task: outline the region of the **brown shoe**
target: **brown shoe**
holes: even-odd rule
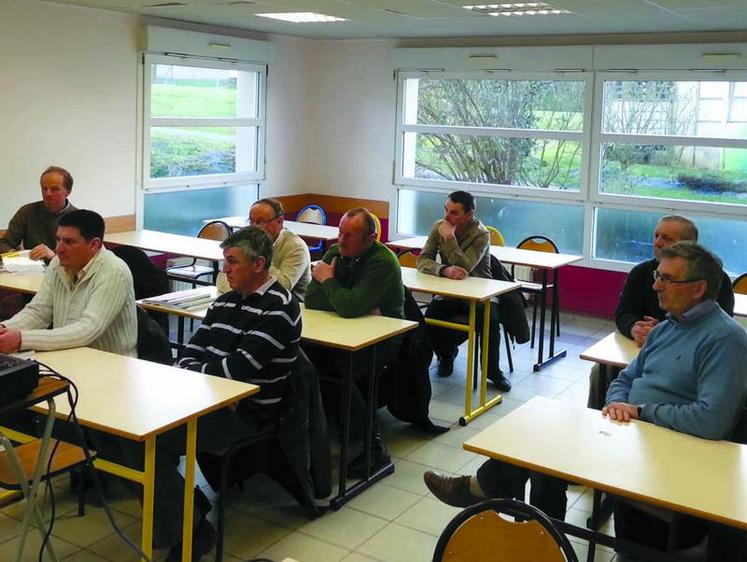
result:
[[[429,490],[441,501],[449,505],[456,507],[469,507],[486,499],[475,495],[470,490],[470,476],[466,475],[464,476],[452,477],[441,475],[431,471],[424,472],[424,481]]]

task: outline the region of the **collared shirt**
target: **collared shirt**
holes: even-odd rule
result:
[[[690,323],[706,315],[715,308],[719,307],[718,303],[710,299],[702,301],[683,313],[682,318],[678,318],[670,313],[665,314],[667,319],[677,323]]]
[[[91,268],[91,265],[94,261],[99,252],[97,252],[77,273],[72,272],[66,268],[62,267],[74,287],[81,279],[83,279],[88,272]]]

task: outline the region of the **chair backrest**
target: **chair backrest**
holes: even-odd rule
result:
[[[296,215],[296,221],[323,225],[327,223],[327,218],[326,213],[321,206],[315,204],[311,204],[302,208]]]
[[[197,236],[199,238],[214,240],[223,242],[231,233],[231,229],[228,224],[222,221],[211,221],[202,227]]]
[[[492,226],[486,225],[486,227],[490,234],[490,244],[498,246],[505,246],[505,241],[503,236],[501,232],[496,228]]]
[[[417,263],[417,256],[411,251],[406,251],[398,256],[398,259],[401,266],[415,268]]]
[[[138,358],[167,365],[171,365],[173,361],[170,344],[167,336],[162,327],[141,307],[137,305],[137,326],[138,330],[137,345],[137,350]]]
[[[517,246],[517,248],[522,249],[546,252],[551,253],[559,253],[557,245],[548,237],[541,235],[536,235],[525,238]]]
[[[734,293],[747,294],[747,273],[744,273],[737,277],[732,284]]]
[[[382,229],[380,220],[374,213],[370,213],[376,224],[376,237],[377,241],[381,241],[381,239]]]
[[[456,562],[502,560],[514,562],[577,562],[577,558],[571,545],[566,536],[557,530],[550,519],[538,509],[517,500],[505,499],[496,499],[486,501],[468,508],[458,514],[447,526],[440,536],[433,558],[434,562]],[[500,513],[516,516],[522,520],[514,521],[501,517]]]

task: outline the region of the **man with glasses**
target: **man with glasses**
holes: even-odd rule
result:
[[[267,232],[273,241],[273,257],[269,272],[284,287],[290,291],[300,302],[304,301],[306,288],[311,280],[310,261],[310,256],[307,244],[299,236],[283,227],[284,213],[282,206],[276,199],[265,198],[257,201],[250,207],[249,220],[250,224],[261,228]],[[220,293],[224,293],[230,290],[225,274],[221,273],[218,278],[217,285]]]
[[[665,318],[666,313],[659,304],[657,294],[652,285],[652,275],[658,266],[660,254],[663,249],[679,241],[698,242],[698,229],[690,219],[680,215],[669,215],[661,218],[655,227],[653,239],[654,258],[638,264],[630,272],[625,282],[615,314],[615,320],[618,331],[628,338],[634,340],[639,347],[643,345],[648,334],[654,326]],[[595,365],[591,370],[588,407],[601,409],[600,396],[618,374],[620,369],[610,366],[606,369],[607,377],[605,381],[600,380],[600,368]],[[722,280],[716,301],[727,314],[733,317],[734,297],[730,279],[726,273],[722,271]],[[601,390],[598,385],[604,385]]]
[[[747,335],[741,326],[726,314],[716,302],[723,276],[720,260],[704,248],[692,242],[680,242],[658,250],[659,263],[651,276],[659,307],[666,312],[665,320],[656,324],[647,334],[639,355],[618,376],[610,385],[602,413],[614,420],[624,422],[637,419],[707,439],[730,439],[744,408],[747,395]],[[667,543],[667,523],[618,501],[615,511],[615,533],[617,537],[664,550]],[[702,538],[705,524],[693,518],[685,518],[686,531],[679,532],[681,549],[697,544]],[[733,559],[734,552],[716,551],[725,544],[711,536],[708,560],[725,562]],[[718,528],[718,537],[723,539],[724,529]]]

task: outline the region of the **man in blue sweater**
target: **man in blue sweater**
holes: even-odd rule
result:
[[[743,410],[747,393],[747,336],[743,328],[725,313],[716,302],[723,275],[720,260],[702,247],[692,242],[679,242],[660,251],[658,267],[653,271],[653,285],[660,307],[667,312],[666,319],[652,327],[637,358],[611,383],[602,413],[612,419],[623,422],[638,419],[707,439],[730,439]],[[663,550],[666,545],[666,524],[628,505],[618,504],[615,513],[615,532],[618,537]],[[728,552],[721,550],[727,544],[741,539],[719,527],[710,538],[708,560],[724,562],[738,559],[731,543]],[[703,523],[694,519],[687,522],[688,530],[679,534],[691,543],[703,538]]]

